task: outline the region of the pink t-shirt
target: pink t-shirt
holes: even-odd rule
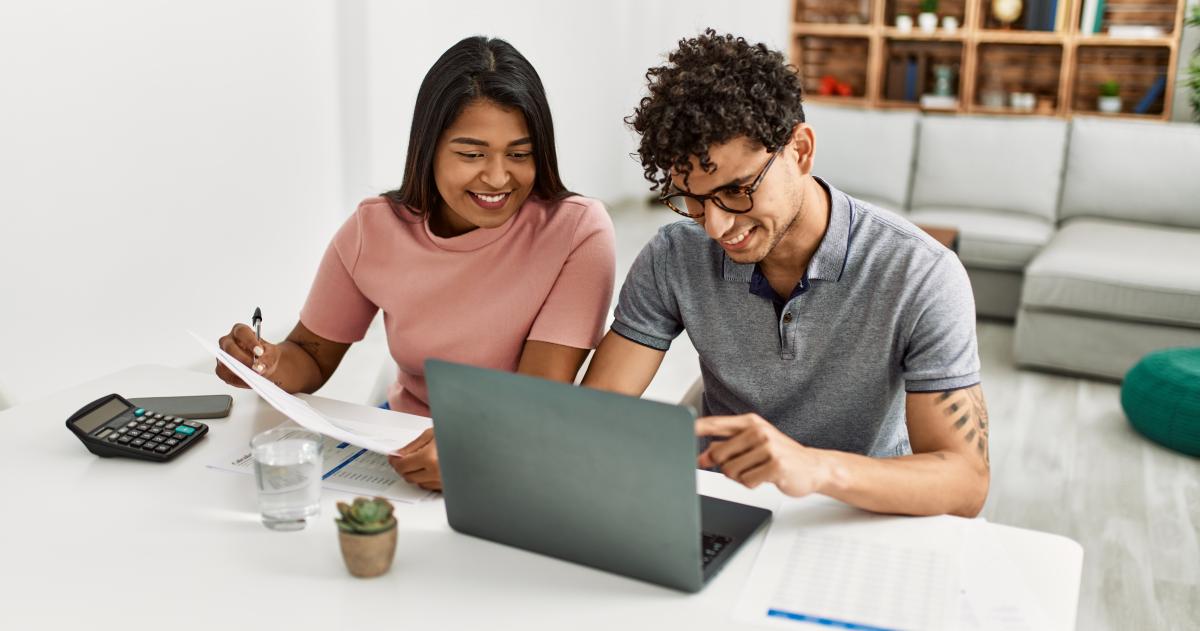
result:
[[[552,204],[532,197],[502,226],[492,229],[477,229],[454,238],[434,236],[424,219],[412,216],[397,217],[383,197],[365,199],[335,235],[322,261],[299,319],[316,335],[347,344],[361,340],[378,309],[382,309],[390,352],[398,367],[398,377],[387,396],[391,409],[429,416],[424,361],[433,358],[515,372],[526,339],[592,349],[600,340],[611,300],[615,273],[614,233],[611,220],[600,202],[577,196]]]

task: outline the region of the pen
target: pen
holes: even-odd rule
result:
[[[261,322],[262,318],[261,309],[262,308],[256,307],[252,317],[252,325],[254,326],[256,334],[256,339],[261,342]]]

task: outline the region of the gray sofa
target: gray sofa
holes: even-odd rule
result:
[[[953,227],[959,229],[959,255],[971,278],[979,316],[1016,320],[1014,356],[1020,365],[1118,379],[1146,352],[1173,346],[1200,346],[1200,126],[1082,117],[1068,121],[1056,118],[923,115],[910,111],[879,111],[811,105],[805,108],[817,136],[815,172],[852,195],[897,212],[922,225]]]

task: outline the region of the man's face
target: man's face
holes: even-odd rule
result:
[[[708,235],[720,245],[731,259],[738,263],[758,263],[767,257],[789,231],[799,215],[801,207],[804,174],[801,168],[804,156],[799,155],[796,143],[789,143],[779,154],[752,196],[753,208],[745,214],[731,213],[722,209],[710,200],[704,204],[704,217],[694,219],[703,225]],[[740,137],[708,148],[710,160],[717,167],[711,174],[702,170],[696,157],[692,159],[692,170],[686,186],[681,175],[672,177],[673,187],[696,194],[711,194],[724,189],[750,186],[772,156],[764,147],[745,137]]]

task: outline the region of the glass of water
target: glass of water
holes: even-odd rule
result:
[[[299,530],[305,527],[307,518],[315,516],[319,513],[322,468],[321,435],[297,427],[274,428],[254,436],[250,443],[254,463],[258,492],[258,500],[264,526],[274,530]]]

